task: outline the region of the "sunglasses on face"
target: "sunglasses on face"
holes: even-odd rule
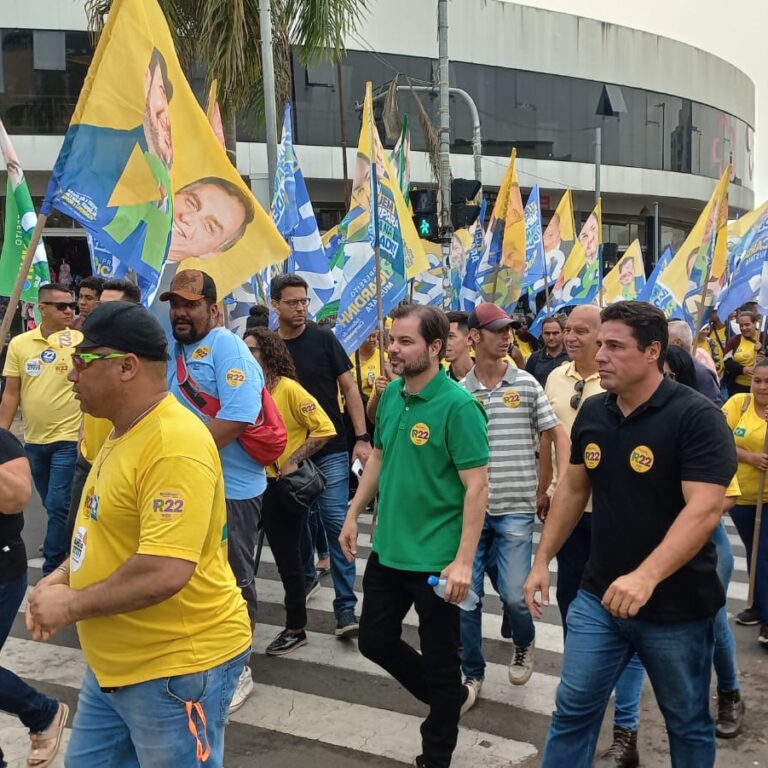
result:
[[[42,305],[52,306],[56,308],[59,312],[64,312],[68,309],[75,310],[78,306],[77,302],[51,302],[43,301],[38,303]]]
[[[74,353],[71,359],[76,370],[81,371],[93,362],[97,360],[113,359],[125,357],[127,353],[104,353],[106,354],[82,352],[83,353]]]
[[[578,410],[581,401],[583,396],[583,392],[585,387],[585,382],[583,379],[576,382],[574,386],[575,393],[570,399],[570,407],[575,410]]]

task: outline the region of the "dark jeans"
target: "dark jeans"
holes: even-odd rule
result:
[[[0,666],[0,710],[16,715],[30,732],[34,733],[43,731],[51,724],[58,710],[59,702],[45,696],[34,689],[9,670]],[[8,581],[0,581],[0,650],[5,643],[25,593],[27,585],[26,572],[15,579]]]
[[[252,626],[255,622],[257,610],[257,596],[255,566],[255,558],[261,514],[262,496],[242,500],[226,499],[228,538],[228,560],[246,603]]]
[[[306,529],[308,509],[294,504],[290,509],[280,501],[276,480],[269,479],[263,499],[262,522],[285,592],[286,628],[294,630],[303,629],[307,622],[305,591],[304,565],[302,559],[302,537]]]
[[[567,633],[567,613],[570,605],[576,597],[590,553],[591,533],[591,513],[584,513],[574,529],[556,556],[558,569],[557,576],[556,596],[562,620],[563,632]]]
[[[59,441],[48,444],[26,444],[25,449],[28,457],[35,486],[47,513],[48,522],[43,547],[43,574],[47,575],[63,562],[68,552],[67,526],[74,469],[77,458],[77,443],[73,441]]]
[[[363,580],[364,599],[357,646],[363,655],[381,666],[415,697],[431,707],[429,713],[421,728],[423,757],[430,768],[448,768],[457,741],[459,716],[464,697],[460,665],[460,623],[459,608],[437,597],[427,582],[428,573],[392,569],[381,564],[376,553],[372,552],[369,557]],[[415,607],[419,620],[420,653],[401,639],[403,620],[411,606]]]
[[[768,520],[761,519],[760,536],[758,547],[758,554],[753,604],[760,608],[762,624],[768,624]],[[756,505],[735,505],[729,512],[745,548],[748,571],[751,571],[756,511]]]
[[[85,483],[91,467],[90,463],[82,456],[78,452],[78,455],[73,475],[68,518],[67,523],[67,532],[68,552],[70,547],[75,525],[80,508],[80,504]]]

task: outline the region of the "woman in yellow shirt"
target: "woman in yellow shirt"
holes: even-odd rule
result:
[[[758,317],[754,312],[742,311],[738,317],[740,333],[732,337],[725,346],[724,351],[723,363],[726,373],[727,387],[730,395],[749,392],[753,370],[757,361],[762,358],[759,336]]]
[[[768,454],[764,450],[768,409],[768,361],[761,359],[754,367],[750,393],[734,395],[722,407],[734,435],[738,461],[737,477],[741,495],[730,513],[746,551],[748,568],[751,567],[752,552],[759,481],[761,472],[768,470]],[[759,642],[768,645],[768,523],[761,524],[756,573],[755,595],[754,604],[736,618],[738,622],[744,624],[761,624]]]
[[[262,521],[285,591],[286,627],[266,648],[267,655],[285,655],[307,643],[306,631],[306,587],[301,549],[302,537],[307,525],[308,508],[296,505],[288,508],[277,492],[276,481],[279,473],[284,476],[296,471],[301,463],[319,450],[337,431],[315,398],[298,383],[294,363],[286,346],[278,334],[265,328],[251,328],[244,333],[244,341],[263,369],[266,386],[281,414],[287,430],[286,448],[273,467],[267,467],[268,482],[262,505]]]

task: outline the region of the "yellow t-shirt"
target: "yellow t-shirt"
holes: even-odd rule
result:
[[[113,424],[107,419],[97,418],[90,415],[91,414],[83,413],[83,432],[82,439],[80,443],[80,452],[84,459],[91,464],[93,463],[100,450],[112,430]]]
[[[177,594],[158,604],[134,611],[80,621],[76,626],[85,658],[101,687],[124,686],[160,678],[204,671],[232,659],[251,645],[251,632],[246,606],[227,560],[227,535],[224,484],[218,451],[207,427],[170,394],[122,437],[106,440],[86,480],[72,544],[70,586],[79,590],[106,579],[135,554],[178,558],[198,564],[190,580]]]
[[[303,388],[297,381],[283,376],[270,393],[285,423],[287,435],[286,449],[276,462],[280,468],[285,462],[308,437],[319,438],[328,438],[336,436],[336,430],[330,419],[314,397]],[[271,478],[277,475],[271,465],[266,471]]]
[[[525,362],[527,363],[528,359],[534,350],[530,343],[521,339],[515,334],[515,339],[514,343],[518,346],[523,357]]]
[[[351,371],[353,378],[358,385],[362,392],[367,398],[371,397],[375,383],[375,379],[381,375],[381,371],[379,355],[379,350],[375,349],[374,353],[368,359],[364,359],[360,356],[359,374],[355,354],[350,355],[350,360],[353,367]]]
[[[38,327],[13,338],[9,344],[3,376],[20,378],[20,399],[24,430],[24,442],[34,444],[48,444],[60,441],[78,441],[81,419],[79,403],[75,400],[72,384],[67,377],[72,368],[71,357],[73,348],[55,349],[50,346]]]
[[[740,366],[745,367],[754,366],[756,358],[755,351],[755,342],[746,338],[741,336],[739,345],[733,352],[733,360]],[[735,383],[742,386],[751,386],[752,376],[743,373],[736,376]]]
[[[754,400],[750,393],[733,395],[725,404],[723,408],[729,426],[733,432],[736,446],[745,450],[762,453],[764,445],[766,429],[766,422],[754,409]],[[739,462],[737,469],[737,478],[741,491],[738,504],[752,505],[757,503],[757,495],[759,480],[759,470],[745,462]],[[746,400],[749,400],[749,404],[744,411]]]

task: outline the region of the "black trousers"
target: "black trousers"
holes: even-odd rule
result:
[[[296,505],[289,506],[282,503],[277,492],[276,481],[269,478],[266,491],[263,497],[262,522],[265,534],[271,548],[285,592],[286,628],[297,630],[306,627],[307,620],[305,592],[306,588],[302,555],[302,537],[306,528],[308,512],[307,508]]]
[[[556,594],[558,605],[561,615],[564,637],[567,633],[567,626],[566,619],[569,606],[576,596],[580,586],[586,564],[589,558],[591,545],[591,513],[585,512],[568,538],[563,545],[556,557],[558,566]]]
[[[399,570],[382,565],[376,553],[371,552],[363,580],[364,599],[357,646],[363,655],[381,666],[414,696],[429,706],[429,714],[421,727],[422,743],[422,757],[430,768],[448,768],[457,739],[460,709],[465,697],[460,671],[460,621],[459,608],[440,599],[427,583],[428,573]],[[413,604],[419,617],[421,654],[401,639],[403,618]]]

